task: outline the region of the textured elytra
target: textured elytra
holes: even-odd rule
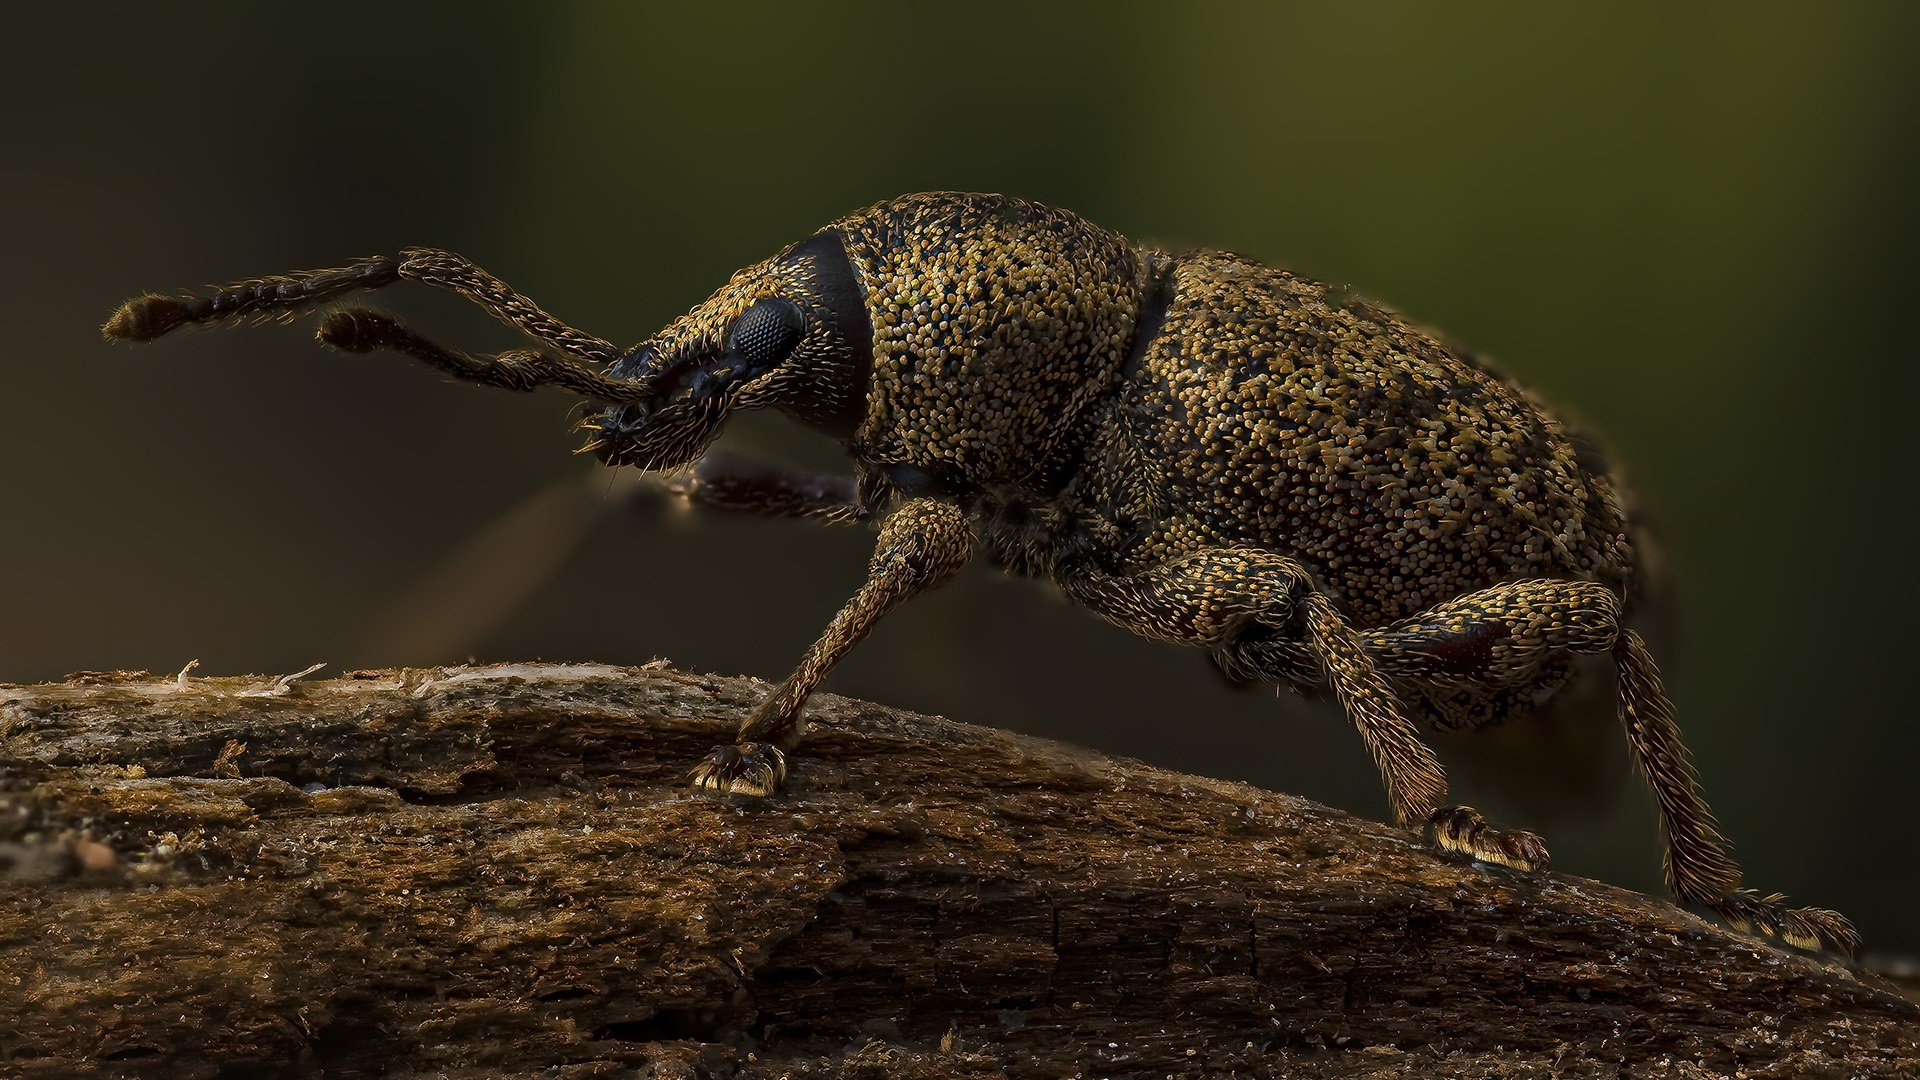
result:
[[[1108,402],[1096,432],[1083,490],[1123,538],[1113,569],[1144,568],[1205,548],[1242,543],[1290,552],[1359,626],[1372,627],[1500,582],[1532,577],[1591,579],[1623,591],[1634,564],[1624,516],[1606,475],[1587,472],[1564,429],[1515,388],[1377,307],[1341,303],[1327,286],[1220,253],[1196,253],[1173,261],[1170,300],[1159,333],[1145,343],[1139,370]],[[1104,497],[1124,490],[1162,493],[1146,510]]]
[[[787,678],[692,776],[700,789],[756,797],[773,793],[804,730],[802,707],[827,674],[891,609],[948,579],[979,550],[1012,571],[1047,577],[1097,615],[1149,638],[1206,649],[1229,675],[1333,692],[1378,766],[1397,822],[1428,827],[1441,847],[1506,865],[1542,866],[1546,848],[1529,833],[1497,830],[1467,808],[1445,807],[1446,778],[1418,727],[1471,728],[1516,718],[1561,687],[1577,654],[1607,655],[1617,672],[1618,717],[1666,826],[1668,882],[1680,897],[1793,944],[1854,948],[1855,932],[1839,914],[1748,894],[1707,806],[1650,653],[1627,624],[1636,566],[1623,500],[1601,461],[1525,392],[1375,303],[1230,254],[1141,249],[1066,212],[999,195],[911,194],[853,214],[734,278],[704,303],[617,359],[610,344],[570,328],[457,255],[420,249],[343,268],[241,283],[210,297],[137,297],[104,327],[109,336],[145,341],[183,325],[280,315],[344,293],[410,278],[456,291],[552,349],[473,357],[437,346],[383,315],[343,310],[322,323],[321,340],[349,350],[398,350],[466,380],[519,389],[556,385],[608,406],[588,421],[591,448],[607,462],[667,470],[701,460],[733,409],[779,407],[843,440],[856,484],[786,476],[711,457],[674,488],[704,506],[880,527],[867,578]],[[803,319],[786,358],[764,369],[733,345],[773,303]]]

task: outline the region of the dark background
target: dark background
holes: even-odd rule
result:
[[[27,682],[90,668],[264,672],[518,658],[645,662],[779,678],[860,578],[871,534],[759,522],[688,523],[622,510],[625,485],[571,451],[567,398],[458,387],[396,358],[329,355],[299,325],[188,335],[143,349],[104,345],[95,329],[119,299],[428,244],[464,252],[581,328],[626,343],[646,336],[744,267],[856,206],[921,188],[1005,191],[1060,205],[1149,243],[1229,248],[1376,296],[1481,351],[1607,439],[1659,527],[1675,591],[1658,647],[1709,793],[1755,885],[1849,912],[1878,950],[1918,951],[1914,709],[1908,665],[1916,607],[1910,501],[1920,10],[1905,5],[1647,8],[1638,16],[1520,7],[1055,9],[1035,4],[845,8],[834,14],[733,4],[655,14],[633,5],[108,6],[12,28],[3,201],[6,357],[0,364],[0,679]],[[1276,787],[1379,816],[1385,804],[1358,740],[1328,707],[1224,689],[1200,656],[1134,639],[1068,607],[1046,588],[979,568],[893,617],[834,677],[831,689]],[[1548,833],[1560,869],[1657,889],[1654,819],[1604,714],[1597,726],[1547,724],[1442,750],[1469,800]],[[417,288],[378,297],[451,343],[488,351],[518,342],[483,318]],[[728,441],[793,459],[832,462],[832,448],[772,418],[746,417]]]

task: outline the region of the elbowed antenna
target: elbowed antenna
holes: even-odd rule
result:
[[[398,257],[374,256],[347,266],[241,281],[204,296],[143,295],[124,302],[101,328],[109,339],[147,342],[185,325],[206,325],[238,319],[264,320],[290,318],[304,310],[350,292],[376,289],[407,279],[455,292],[503,322],[553,348],[594,364],[607,365],[620,357],[620,350],[610,343],[561,323],[527,298],[460,255],[435,249],[409,248]]]
[[[343,267],[246,280],[201,296],[142,295],[122,303],[101,329],[110,340],[151,341],[180,327],[246,320],[288,319],[344,294],[380,288],[405,279],[454,291],[508,325],[578,360],[537,350],[511,350],[492,356],[475,356],[435,344],[391,317],[365,309],[336,310],[323,318],[316,335],[322,343],[357,354],[386,348],[412,357],[462,380],[522,391],[553,385],[608,404],[630,404],[647,398],[653,381],[608,377],[579,361],[606,367],[621,355],[613,345],[559,322],[521,294],[459,255],[434,249],[413,248],[396,257],[376,256]]]
[[[401,264],[390,257],[377,256],[340,268],[317,270],[290,275],[251,279],[226,286],[207,296],[165,296],[149,293],[124,302],[101,328],[108,339],[148,342],[185,325],[204,325],[239,319],[263,320],[294,317],[300,308],[324,302],[347,292],[379,288],[401,279]]]
[[[349,352],[362,353],[386,349],[414,358],[462,380],[524,392],[550,385],[610,404],[629,404],[647,399],[653,391],[652,380],[610,379],[570,359],[533,350],[511,350],[491,356],[476,356],[434,344],[390,316],[365,309],[344,309],[329,313],[321,322],[315,335],[323,344]]]

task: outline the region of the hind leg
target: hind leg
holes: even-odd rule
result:
[[[1626,630],[1611,650],[1619,668],[1620,715],[1635,756],[1655,793],[1669,837],[1666,867],[1669,884],[1679,898],[1711,909],[1733,924],[1806,949],[1833,948],[1851,957],[1857,952],[1861,939],[1847,918],[1830,909],[1785,907],[1779,894],[1765,896],[1741,887],[1739,872],[1699,790],[1699,783],[1653,660],[1638,635]]]
[[[874,514],[861,503],[853,478],[805,473],[766,463],[723,449],[712,449],[701,458],[690,473],[655,480],[642,491],[645,498],[663,493],[684,500],[687,506],[768,517],[794,518],[836,525],[857,524],[871,519]]]
[[[1598,583],[1542,580],[1512,583],[1474,593],[1366,635],[1362,643],[1380,669],[1396,680],[1432,685],[1524,689],[1552,676],[1567,653],[1609,653],[1618,671],[1620,717],[1635,760],[1655,795],[1667,840],[1665,863],[1668,885],[1679,899],[1708,908],[1735,924],[1805,948],[1830,947],[1851,954],[1859,943],[1852,926],[1839,914],[1818,908],[1788,909],[1777,895],[1763,898],[1741,887],[1740,872],[1706,802],[1653,661],[1638,635],[1620,625],[1619,599]],[[1478,855],[1486,839],[1476,814],[1448,824],[1435,816],[1439,843]]]

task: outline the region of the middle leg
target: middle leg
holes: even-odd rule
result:
[[[806,473],[766,463],[722,449],[709,450],[688,473],[652,479],[642,488],[642,497],[654,497],[661,491],[684,500],[688,506],[761,516],[804,519],[834,525],[855,524],[868,520],[872,515],[860,501],[852,478]]]
[[[1284,644],[1288,679],[1307,674],[1330,684],[1379,768],[1395,819],[1404,826],[1417,827],[1432,817],[1447,792],[1443,770],[1406,715],[1392,687],[1364,648],[1359,634],[1297,561],[1260,549],[1223,548],[1203,551],[1132,575],[1111,575],[1085,565],[1062,571],[1058,577],[1067,594],[1105,619],[1149,638],[1208,648],[1227,671],[1246,674],[1263,673],[1240,652],[1238,643],[1249,638]]]

